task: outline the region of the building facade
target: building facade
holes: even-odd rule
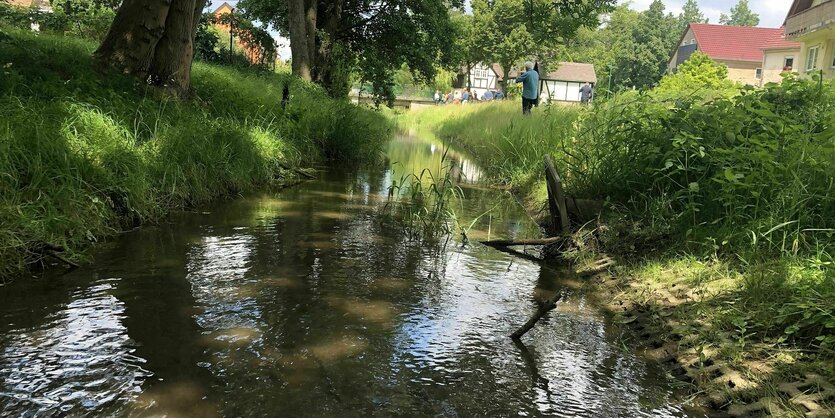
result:
[[[470,91],[479,97],[483,97],[484,93],[488,91],[495,91],[499,89],[499,82],[501,78],[494,66],[489,66],[482,63],[478,63],[471,67],[468,73],[468,78],[460,88],[469,88]]]
[[[810,77],[814,74],[821,74],[826,79],[835,77],[835,0],[794,0],[785,21],[786,39],[800,43],[799,63],[799,73],[805,77]]]
[[[580,88],[586,83],[590,83],[593,87],[597,82],[596,72],[593,65],[585,63],[560,62],[556,70],[541,75],[540,80],[540,96],[542,101],[546,103],[553,102],[566,102],[573,103],[581,101],[580,92]]]
[[[747,85],[760,86],[767,80],[774,81],[780,78],[785,62],[779,62],[789,56],[799,57],[799,45],[788,42],[782,42],[784,35],[784,28],[767,28],[691,23],[685,30],[677,47],[672,53],[668,65],[668,71],[673,72],[696,51],[702,52],[718,63],[724,64],[728,70],[728,79]]]

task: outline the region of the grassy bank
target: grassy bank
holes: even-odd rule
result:
[[[515,104],[438,107],[405,117],[400,123],[416,124],[469,149],[496,182],[512,185],[539,208],[545,208],[542,181],[542,154],[552,154],[572,196],[606,201],[604,215],[575,234],[575,246],[561,254],[585,266],[605,253],[619,261],[613,275],[596,276],[614,303],[610,306],[629,322],[635,321],[653,349],[670,351],[693,389],[716,408],[731,410],[768,397],[776,401],[762,410],[797,415],[808,412],[785,385],[804,381],[811,372],[835,383],[835,193],[835,84],[790,79],[760,90],[741,88],[628,92],[591,108],[539,108],[531,118],[523,118]],[[821,392],[825,385],[797,384],[805,392]],[[817,402],[831,409],[835,398]]]
[[[376,157],[389,136],[389,121],[376,112],[331,99],[314,86],[299,81],[288,75],[257,75],[195,62],[193,73],[194,100],[173,101],[127,76],[95,73],[89,56],[96,45],[73,38],[0,29],[0,161],[0,278],[8,278],[40,259],[42,242],[67,247],[71,259],[83,258],[79,251],[119,230],[161,217],[171,210],[261,186],[281,175],[281,167],[305,165],[326,159],[358,160]],[[289,85],[292,96],[285,112],[280,107],[283,85]]]

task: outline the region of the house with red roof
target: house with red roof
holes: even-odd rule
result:
[[[801,65],[800,60],[801,44],[796,42],[785,39],[784,31],[779,33],[775,32],[772,39],[767,40],[763,49],[762,74],[761,82],[764,84],[771,82],[781,82],[783,72],[793,72],[797,73]]]
[[[728,66],[728,79],[744,84],[759,86],[769,81],[779,80],[779,75],[788,62],[793,69],[798,58],[798,53],[785,51],[799,51],[799,46],[783,39],[784,29],[695,23],[690,23],[686,29],[668,64],[668,71],[673,72],[696,51],[702,52],[717,62]],[[777,56],[784,53],[783,62],[777,62]],[[765,63],[766,53],[773,47],[773,51],[768,54],[769,60]]]

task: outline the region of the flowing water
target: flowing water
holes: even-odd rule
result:
[[[450,151],[442,164],[443,144],[405,135],[391,143],[387,167],[326,170],[320,179],[286,189],[222,202],[201,210],[173,215],[166,223],[135,230],[97,248],[93,264],[65,275],[21,279],[0,289],[0,416],[361,416],[497,416],[686,417],[662,372],[618,344],[621,330],[607,322],[570,272],[549,268],[476,244],[464,246],[457,235],[450,242],[411,244],[402,230],[384,216],[389,185],[407,173],[450,164],[467,197],[457,212],[464,225],[476,219],[470,238],[533,238],[540,232],[508,193],[482,187],[480,169],[460,154]],[[536,309],[535,299],[563,293],[561,304],[517,344],[507,336]]]

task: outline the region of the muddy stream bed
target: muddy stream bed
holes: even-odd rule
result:
[[[389,185],[405,173],[452,164],[466,196],[459,218],[466,223],[490,209],[472,228],[470,238],[535,238],[541,233],[510,194],[478,185],[483,172],[464,156],[452,151],[442,164],[443,144],[405,135],[390,143],[390,165],[360,169],[329,169],[316,180],[275,192],[264,192],[173,215],[160,225],[145,227],[98,246],[91,265],[60,276],[56,274],[21,279],[0,288],[0,416],[277,416],[420,416],[475,417],[494,416],[689,417],[661,369],[635,355],[619,341],[624,331],[609,322],[568,271],[549,268],[476,244],[462,246],[458,235],[446,244],[410,245],[403,231],[382,219]],[[564,294],[560,304],[517,345],[507,336],[536,309],[535,298],[555,292]]]

